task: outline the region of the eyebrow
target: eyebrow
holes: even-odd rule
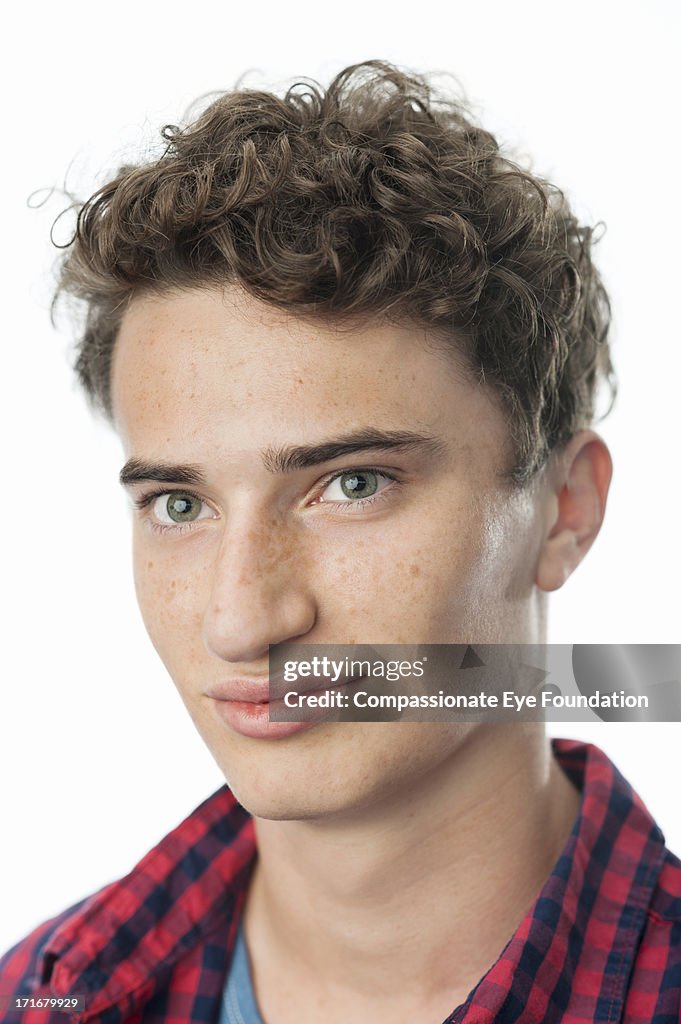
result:
[[[386,451],[417,451],[436,456],[447,448],[442,440],[433,436],[410,431],[386,431],[373,428],[362,428],[337,438],[310,445],[294,445],[265,448],[260,454],[264,466],[270,473],[286,473],[316,466],[349,455],[377,450]],[[190,464],[175,464],[131,458],[125,464],[118,475],[122,486],[146,480],[193,485],[206,484],[206,476],[198,465]]]
[[[284,473],[312,467],[339,458],[361,452],[376,450],[420,451],[431,454],[437,454],[445,449],[444,442],[434,436],[408,431],[385,431],[374,428],[363,428],[334,439],[311,445],[286,446],[279,448],[267,448],[262,453],[263,464],[267,470],[273,473]]]
[[[131,458],[125,464],[119,474],[119,482],[125,487],[137,482],[152,480],[159,482],[176,483],[193,485],[206,483],[205,476],[199,467],[191,464],[175,464]]]

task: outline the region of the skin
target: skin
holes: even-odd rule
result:
[[[386,723],[322,723],[290,737],[264,740],[239,735],[218,718],[205,688],[226,679],[266,679],[268,646],[285,640],[312,643],[542,643],[546,636],[546,593],[562,585],[586,553],[602,523],[611,471],[608,448],[592,430],[580,431],[528,489],[513,489],[505,476],[512,459],[505,416],[494,391],[473,383],[462,360],[413,327],[374,323],[343,332],[278,312],[234,288],[204,288],[135,297],[124,316],[111,369],[114,418],[127,458],[197,465],[206,477],[200,487],[141,480],[129,486],[134,501],[153,491],[192,490],[202,512],[186,529],[159,531],[164,500],[156,500],[133,514],[134,583],[147,629],[197,728],[239,801],[255,816],[259,856],[244,917],[258,1000],[265,1020],[290,1021],[434,1021],[451,1013],[496,958],[547,877],[577,815],[579,798],[551,756],[547,739],[538,724]],[[290,472],[272,472],[262,454],[282,445],[315,444],[366,427],[414,431],[438,439],[437,451],[370,451]],[[337,473],[371,467],[384,471],[374,503],[359,505],[340,490]]]

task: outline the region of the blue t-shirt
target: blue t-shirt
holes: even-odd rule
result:
[[[224,985],[218,1024],[264,1024],[256,1004],[242,922],[239,927],[235,946],[229,972]]]

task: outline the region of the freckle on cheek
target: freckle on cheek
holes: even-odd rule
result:
[[[415,563],[410,564],[410,574],[414,577],[418,577],[421,573],[421,568]]]
[[[147,565],[147,569],[149,569],[153,568],[153,561],[148,561]]]

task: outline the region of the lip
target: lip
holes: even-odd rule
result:
[[[282,739],[312,728],[317,723],[312,721],[299,722],[291,721],[274,722],[269,719],[270,707],[269,701],[261,702],[211,698],[216,714],[237,733],[253,739]]]
[[[313,720],[299,721],[270,721],[270,682],[265,679],[235,679],[216,684],[205,691],[205,696],[209,697],[217,715],[235,731],[244,736],[260,739],[280,739],[308,730],[329,717],[325,709],[319,709]],[[321,693],[328,689],[337,689],[348,682],[318,689],[308,688],[299,692]],[[290,685],[278,679],[272,681],[272,685],[279,685],[282,695]],[[281,704],[281,699],[275,702]]]
[[[218,701],[225,701],[241,703],[268,704],[270,695],[270,683],[269,678],[254,679],[256,678],[236,678],[215,685],[206,690],[206,695]]]

